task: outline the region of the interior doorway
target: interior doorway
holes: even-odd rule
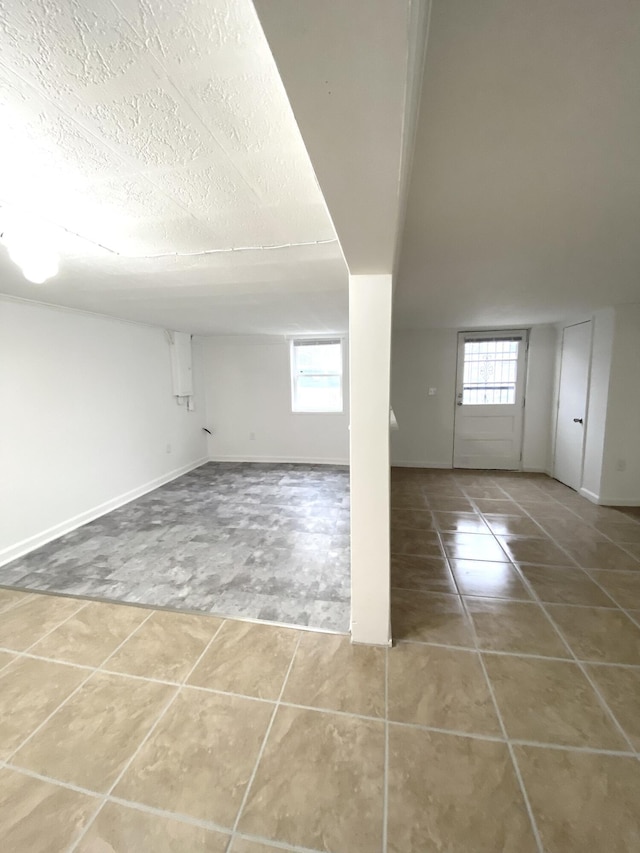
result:
[[[511,331],[463,332],[458,334],[458,349],[453,464],[454,468],[517,470],[521,468],[523,422],[528,330]]]
[[[582,323],[568,326],[563,329],[561,362],[556,429],[554,463],[554,477],[577,491],[582,483],[582,476],[590,359],[592,331],[591,320]]]

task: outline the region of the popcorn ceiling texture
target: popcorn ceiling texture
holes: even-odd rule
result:
[[[182,2],[49,0],[15,0],[0,9],[0,117],[6,132],[0,147],[0,202],[15,203],[125,255],[140,256],[174,252],[185,253],[232,247],[323,241],[336,237],[271,54],[249,0],[186,0]]]

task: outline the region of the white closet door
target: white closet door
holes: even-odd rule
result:
[[[563,328],[563,333],[555,448],[554,477],[572,488],[579,490],[582,482],[583,459],[592,329],[592,323],[590,321]]]

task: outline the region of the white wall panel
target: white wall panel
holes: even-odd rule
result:
[[[2,409],[0,424],[0,563],[15,557],[205,461],[206,449],[202,425],[202,406],[194,413],[176,404],[172,389],[169,347],[164,330],[30,303],[0,299],[0,397]],[[196,395],[201,394],[202,380],[197,349],[195,351]]]

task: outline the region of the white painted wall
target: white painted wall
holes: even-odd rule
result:
[[[351,510],[351,633],[353,642],[386,645],[390,643],[390,521],[389,420],[390,387],[392,275],[350,275],[349,292],[350,315],[351,399],[350,465]]]
[[[602,468],[604,452],[609,389],[615,328],[615,312],[613,308],[598,310],[593,317],[593,330],[591,362],[583,470],[581,493],[592,500],[598,500],[601,490]]]
[[[456,331],[449,329],[435,329],[426,331],[394,331],[392,342],[391,381],[391,403],[400,428],[391,435],[391,465],[402,465],[432,467],[452,467],[457,342]],[[428,397],[428,387],[437,388],[437,395]]]
[[[640,304],[617,306],[606,419],[605,443],[600,488],[600,499],[603,504],[640,505]]]
[[[202,381],[198,346],[194,352],[197,411],[189,413],[172,398],[169,348],[163,330],[73,311],[2,298],[0,302],[0,529],[0,562],[5,562],[133,498],[205,460],[206,446],[201,428],[204,417],[202,396],[198,396]]]
[[[222,336],[198,339],[204,355],[206,394],[207,425],[214,435],[208,439],[208,457],[216,460],[273,461],[349,464],[349,406],[348,347],[346,339],[343,348],[344,413],[292,413],[291,398],[289,342],[282,337],[256,336]]]
[[[591,319],[593,324],[593,336],[582,481],[580,493],[594,502],[606,505],[640,505],[640,382],[640,303],[622,305],[599,310],[590,318],[578,317],[570,322],[582,322],[586,319]],[[556,408],[558,388],[554,392],[554,413]],[[558,345],[557,364],[561,361],[561,349]],[[560,334],[563,327],[572,323],[567,322],[557,326]]]
[[[552,464],[552,447],[551,434],[555,399],[554,395],[558,331],[554,325],[540,325],[530,329],[523,440],[523,470],[528,471],[539,471],[550,472]]]
[[[457,345],[457,329],[431,329],[423,331],[395,331],[393,335],[391,397],[399,428],[391,437],[391,465],[450,468],[452,464],[454,427]],[[550,463],[550,441],[557,331],[553,325],[542,325],[531,328],[528,367],[523,445],[523,468],[533,471],[548,471]],[[429,386],[437,389],[435,396],[428,396]]]

